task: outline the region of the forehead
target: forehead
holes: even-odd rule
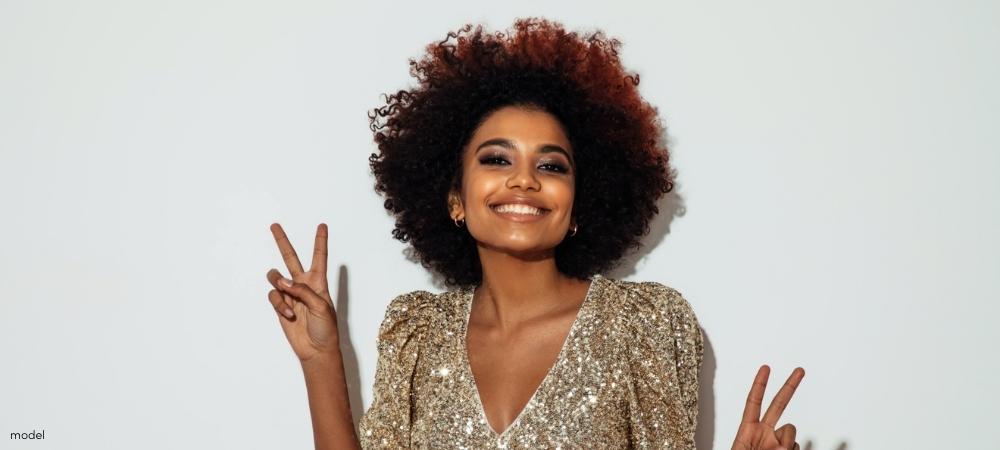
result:
[[[522,145],[526,145],[530,148],[542,143],[557,144],[569,150],[569,142],[562,125],[556,117],[546,111],[515,106],[508,106],[499,109],[488,115],[472,136],[470,144],[475,145],[482,141],[500,137],[510,139]]]

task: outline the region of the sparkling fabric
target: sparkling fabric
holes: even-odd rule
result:
[[[693,309],[677,290],[656,282],[632,282],[594,275],[585,299],[556,360],[526,406],[508,428],[497,434],[488,424],[467,357],[465,338],[474,287],[464,287],[437,294],[419,290],[398,296],[388,306],[378,335],[378,357],[372,403],[363,415],[358,432],[362,449],[540,449],[695,449],[694,438],[698,408],[698,374],[703,354],[703,338]]]

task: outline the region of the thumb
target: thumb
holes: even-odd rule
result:
[[[312,288],[305,284],[293,281],[291,286],[286,285],[287,279],[282,279],[277,284],[280,290],[299,299],[312,311],[330,311],[330,304],[316,293]]]

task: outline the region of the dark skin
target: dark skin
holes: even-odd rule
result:
[[[557,271],[554,248],[578,226],[571,215],[576,182],[572,148],[557,118],[538,109],[510,106],[491,113],[475,131],[463,153],[463,184],[447,196],[451,217],[475,238],[484,276],[474,293],[466,341],[469,360],[489,426],[499,435],[513,423],[553,365],[589,288],[590,281],[572,278]],[[273,268],[266,277],[275,289],[267,294],[288,340],[303,367],[310,401],[316,449],[359,448],[352,422],[338,335],[337,320],[326,277],[327,225],[318,226],[310,270],[304,270],[280,225],[272,223],[271,230],[291,276],[292,286],[286,286],[280,273]],[[805,373],[796,367],[761,418],[760,411],[770,367],[761,366],[747,399],[743,416],[732,450],[796,450],[794,425],[775,426]]]

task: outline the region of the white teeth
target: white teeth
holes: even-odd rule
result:
[[[510,213],[532,215],[540,215],[543,213],[541,209],[522,204],[503,204],[494,206],[494,208],[497,212],[504,213]]]

